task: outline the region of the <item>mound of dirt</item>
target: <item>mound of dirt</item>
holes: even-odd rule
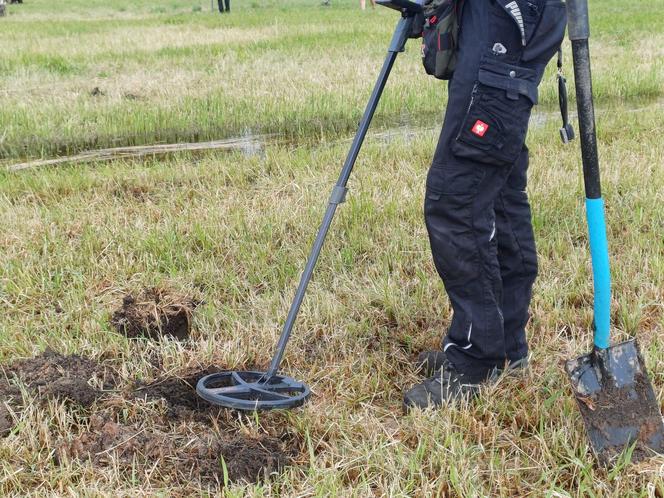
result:
[[[0,437],[4,437],[8,435],[14,427],[14,423],[9,410],[5,404],[0,404]]]
[[[280,439],[268,437],[257,439],[240,436],[214,440],[201,440],[191,441],[192,449],[184,459],[186,463],[193,457],[198,463],[197,471],[223,480],[221,457],[231,480],[242,479],[250,481],[256,481],[266,474],[277,472],[291,461],[298,451],[293,449],[287,450]],[[223,409],[210,404],[198,396],[195,390],[196,384],[203,376],[224,370],[217,366],[211,366],[206,369],[186,372],[177,377],[166,377],[160,378],[151,383],[136,386],[134,396],[153,401],[162,399],[168,407],[167,418],[171,421],[196,421],[210,425],[217,415],[223,413]]]
[[[66,442],[61,440],[56,455],[58,463],[67,458],[75,458],[89,460],[98,465],[110,464],[114,458],[122,463],[129,464],[139,451],[143,457],[151,459],[161,458],[173,450],[173,444],[169,442],[165,435],[144,430],[136,425],[127,426],[119,424],[113,421],[111,416],[107,414],[96,414],[91,416],[89,430]]]
[[[15,400],[21,397],[21,393],[19,388],[9,380],[13,378],[10,371],[5,370],[4,375],[0,374],[0,403],[4,402],[6,403],[13,404]]]
[[[19,360],[4,368],[5,376],[5,381],[0,384],[0,396],[17,398],[20,392],[16,386],[6,380],[13,377],[41,396],[48,398],[53,398],[77,404],[83,407],[88,407],[105,394],[102,390],[111,389],[115,386],[115,378],[112,372],[96,361],[76,355],[64,355],[47,349],[43,354],[29,359]],[[95,379],[100,387],[93,387],[89,382]]]
[[[114,372],[94,360],[76,355],[64,355],[49,350],[36,357],[17,361],[4,368],[4,376],[0,375],[0,434],[5,436],[12,431],[15,417],[21,417],[23,399],[18,385],[22,384],[41,401],[54,398],[66,401],[65,407],[95,407],[91,410],[77,412],[76,422],[66,436],[61,436],[55,447],[55,463],[76,460],[85,461],[100,467],[113,467],[128,473],[144,472],[171,484],[175,482],[186,484],[194,480],[220,486],[224,485],[225,471],[231,481],[244,480],[254,482],[280,470],[291,463],[299,453],[300,445],[294,436],[287,434],[279,438],[267,435],[252,438],[236,428],[232,416],[226,416],[224,411],[198,398],[195,389],[197,381],[205,375],[222,370],[217,366],[183,372],[178,376],[163,376],[150,383],[138,384],[129,389],[117,390],[120,381]],[[161,403],[166,407],[165,416],[150,416],[127,418],[128,405],[140,398]],[[116,396],[104,400],[103,394],[106,389],[116,389]],[[155,413],[162,413],[159,406]]]
[[[116,381],[114,373],[97,362],[77,355],[62,355],[49,349],[40,355],[33,358],[16,361],[9,366],[3,367],[0,376],[0,437],[8,436],[14,425],[10,410],[21,412],[23,402],[21,392],[16,383],[20,382],[41,399],[57,399],[71,405],[87,408],[104,395],[104,390],[114,388]],[[91,385],[92,380],[98,387]]]
[[[293,450],[284,451],[284,443],[278,439],[265,437],[261,439],[252,439],[245,437],[228,441],[220,442],[219,453],[223,458],[230,480],[242,479],[250,481],[256,481],[264,475],[279,472],[286,466],[291,463],[292,459],[296,454]]]
[[[148,384],[142,383],[136,384],[133,393],[136,398],[141,398],[149,401],[164,400],[168,408],[167,417],[172,421],[189,419],[201,422],[210,422],[210,416],[214,416],[220,413],[221,409],[212,405],[199,397],[195,390],[198,380],[206,375],[224,370],[214,365],[202,370],[193,370],[176,377],[162,377]]]
[[[56,458],[58,462],[74,459],[89,461],[98,466],[118,465],[125,470],[156,469],[161,474],[171,475],[183,480],[194,478],[204,481],[214,481],[223,485],[223,464],[231,481],[244,480],[254,482],[274,472],[278,472],[292,461],[295,452],[286,448],[282,441],[273,437],[252,438],[240,435],[225,435],[221,438],[213,435],[197,434],[167,434],[154,427],[141,427],[136,424],[126,425],[116,422],[109,414],[91,416],[89,430],[68,441],[61,441],[57,449]]]
[[[200,302],[172,291],[155,287],[143,290],[138,296],[126,295],[123,299],[122,306],[112,314],[111,325],[119,332],[130,338],[138,338],[145,337],[155,339],[159,339],[164,336],[169,336],[179,340],[184,340],[189,337],[193,312]]]
[[[0,437],[5,437],[10,433],[14,426],[13,420],[11,415],[10,410],[20,410],[22,399],[20,389],[10,380],[14,377],[6,371],[0,373]]]

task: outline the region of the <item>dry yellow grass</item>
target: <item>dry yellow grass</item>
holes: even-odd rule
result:
[[[167,159],[75,165],[16,173],[0,172],[0,351],[5,365],[50,348],[95,358],[116,372],[117,386],[86,408],[44,398],[25,385],[23,409],[13,409],[15,429],[0,441],[0,496],[130,496],[222,494],[229,496],[615,496],[664,496],[664,459],[660,457],[635,465],[623,461],[608,471],[595,466],[560,362],[590,350],[592,291],[584,221],[578,143],[564,148],[558,141],[553,88],[550,77],[543,85],[544,104],[528,139],[532,154],[530,188],[541,266],[529,329],[532,371],[524,377],[504,378],[472,404],[402,416],[401,391],[417,380],[411,364],[418,351],[435,347],[450,318],[445,295],[431,263],[421,211],[425,176],[437,135],[432,116],[423,128],[410,125],[435,94],[441,112],[443,88],[421,75],[414,47],[399,59],[376,123],[405,125],[389,130],[374,129],[358,161],[347,203],[341,206],[287,352],[284,370],[310,384],[315,394],[303,409],[247,417],[201,410],[207,420],[168,419],[168,404],[128,397],[135,382],[185,376],[209,366],[240,368],[267,365],[305,257],[349,143],[345,127],[333,128],[334,119],[351,123],[358,117],[378,69],[393,17],[376,12],[382,24],[372,23],[344,4],[327,11],[297,3],[287,8],[269,5],[267,11],[282,24],[292,21],[292,39],[283,42],[281,29],[255,28],[265,11],[231,19],[237,36],[263,29],[270,41],[256,53],[229,45],[209,74],[203,70],[210,54],[191,55],[192,67],[177,53],[125,62],[114,52],[116,68],[103,89],[111,100],[141,84],[143,89],[161,86],[158,100],[180,112],[200,103],[199,115],[219,109],[255,130],[267,112],[295,143],[269,142],[254,150],[175,156]],[[661,104],[662,54],[652,47],[642,59],[643,39],[629,30],[659,40],[661,20],[631,6],[632,22],[618,34],[609,14],[625,4],[594,2],[598,123],[614,276],[613,321],[616,341],[637,335],[643,347],[659,400],[664,399],[664,210],[664,143],[652,134],[664,126]],[[164,436],[182,448],[206,434],[257,439],[281,436],[295,452],[291,465],[264,483],[233,482],[224,488],[222,463],[202,477],[172,471],[182,453],[123,461],[113,447],[105,464],[53,459],[60,444],[94,432],[93,415],[101,413],[138,435]],[[133,342],[112,331],[108,318],[126,293],[157,285],[206,301],[195,311],[191,341]],[[53,99],[2,96],[4,126],[15,111],[49,118],[35,133],[44,139],[60,135],[48,113],[73,120],[72,134],[84,134],[76,114],[89,106],[88,120],[105,104],[72,105],[101,56],[98,51],[86,61],[83,73],[50,73]],[[152,26],[145,38],[156,45],[184,39],[168,20],[208,24],[202,13],[152,14],[146,6],[110,15],[104,6],[91,9],[90,19],[137,19]],[[213,100],[177,100],[180,83],[222,81],[228,83]],[[10,69],[1,81],[40,83],[41,71]],[[334,33],[324,57],[306,47],[315,42],[305,34]],[[122,101],[128,127],[142,122],[144,108]],[[75,3],[69,15],[85,25],[86,7]],[[29,135],[27,127],[12,130],[15,141]],[[314,12],[323,26],[304,28]],[[34,0],[34,19],[46,6]],[[300,127],[316,116],[320,127]],[[164,23],[163,39],[151,28]],[[107,34],[109,47],[122,47]],[[625,64],[634,59],[638,71]],[[250,108],[254,94],[262,98]]]

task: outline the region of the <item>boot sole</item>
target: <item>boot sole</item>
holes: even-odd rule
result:
[[[514,375],[526,373],[529,367],[529,362],[527,357],[510,363],[506,369],[497,369],[498,375],[506,374],[507,375]],[[428,377],[433,376],[440,367],[428,367],[424,365],[428,362],[422,362],[416,365],[416,373]]]

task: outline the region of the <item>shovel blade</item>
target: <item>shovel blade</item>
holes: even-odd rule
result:
[[[631,461],[638,461],[657,453],[664,453],[664,425],[657,400],[636,341],[631,340],[605,349],[595,349],[592,353],[564,363],[594,452],[601,464],[608,464],[627,447],[635,445]]]

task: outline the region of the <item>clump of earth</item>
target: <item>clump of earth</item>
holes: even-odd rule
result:
[[[158,339],[167,336],[180,340],[185,340],[190,336],[193,312],[201,303],[188,296],[163,288],[154,287],[145,289],[136,295],[128,294],[124,296],[121,306],[113,313],[110,321],[112,326],[120,333],[130,338],[145,338]]]
[[[125,424],[118,422],[111,413],[94,414],[90,419],[90,428],[80,435],[60,443],[55,456],[59,462],[74,459],[90,462],[97,466],[119,465],[128,469],[137,464],[146,468],[152,467],[158,460],[160,473],[187,479],[193,477],[202,481],[215,481],[221,485],[224,481],[224,465],[230,481],[243,480],[254,482],[282,469],[291,462],[297,451],[288,448],[280,439],[272,437],[253,438],[234,434],[216,434],[206,431],[179,433],[166,432],[162,429],[144,424]]]
[[[209,423],[211,418],[221,413],[223,409],[207,402],[198,396],[195,390],[198,380],[207,375],[221,371],[223,367],[211,366],[206,369],[185,371],[179,377],[169,376],[162,376],[149,383],[141,382],[136,383],[133,390],[133,394],[136,398],[148,401],[156,401],[163,400],[167,408],[166,416],[168,420],[173,421],[184,419]]]
[[[19,386],[23,385],[38,403],[53,399],[64,402],[65,409],[77,409],[77,422],[71,433],[55,436],[55,462],[85,461],[99,467],[115,466],[128,473],[143,469],[152,473],[154,469],[169,482],[190,482],[194,480],[224,485],[224,470],[231,481],[243,480],[254,482],[291,464],[300,451],[295,436],[277,431],[272,435],[251,436],[235,428],[235,419],[222,410],[199,399],[195,391],[196,382],[201,376],[221,370],[215,366],[200,370],[185,370],[176,375],[156,375],[152,382],[138,382],[126,387],[112,368],[93,359],[77,355],[64,355],[50,350],[35,357],[16,361],[1,368],[5,374],[0,377],[0,435],[7,436],[14,430],[25,430],[14,423],[20,419],[24,401]],[[125,415],[135,403],[143,404],[142,410],[155,410],[154,415],[129,418]]]
[[[640,462],[653,454],[652,450],[661,451],[664,428],[657,399],[647,375],[639,371],[633,378],[633,383],[618,388],[611,382],[604,382],[600,390],[588,397],[582,397],[577,394],[576,399],[588,432],[596,450],[598,459],[601,464],[607,466],[624,450],[624,442],[628,440],[633,444],[631,462]],[[630,433],[635,434],[628,439],[625,435]],[[617,439],[621,444],[610,444]]]
[[[14,381],[18,381],[27,387],[30,392],[36,395],[41,399],[57,399],[83,407],[89,407],[98,399],[103,396],[106,389],[112,389],[116,382],[115,375],[110,369],[95,361],[78,355],[63,355],[52,350],[47,350],[40,355],[33,358],[18,360],[9,365],[2,368],[4,374],[0,378],[0,398],[10,405],[20,399],[20,390]]]

